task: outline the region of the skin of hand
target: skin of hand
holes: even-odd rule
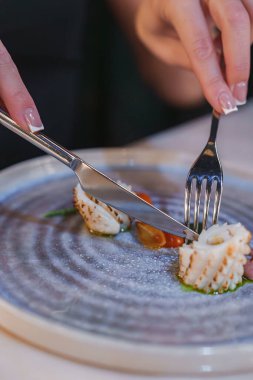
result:
[[[37,109],[32,98],[24,84],[16,67],[10,55],[1,41],[0,42],[0,102],[3,109],[7,110],[12,119],[16,121],[25,131],[36,132],[44,129]]]
[[[202,90],[199,82],[193,72],[188,69],[181,67],[169,65],[155,55],[143,45],[136,33],[135,20],[137,12],[142,3],[142,0],[129,0],[125,1],[113,0],[107,0],[107,1],[119,24],[129,41],[130,45],[134,52],[140,72],[145,82],[149,84],[156,92],[160,97],[170,104],[180,107],[195,107],[202,104],[204,99]]]
[[[178,66],[193,70],[199,80],[205,96],[214,109],[221,113],[227,114],[236,110],[239,105],[245,104],[250,70],[250,46],[253,39],[253,0],[143,0],[136,12],[136,28],[138,36],[143,43],[156,57],[169,66]]]

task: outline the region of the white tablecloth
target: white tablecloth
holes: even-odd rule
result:
[[[165,378],[146,377],[114,372],[102,369],[94,368],[73,362],[63,358],[55,356],[31,346],[0,330],[0,380],[77,380],[81,379],[94,380],[156,380]],[[218,144],[221,158],[224,163],[224,168],[229,164],[241,169],[246,168],[253,171],[253,153],[252,149],[253,135],[253,101],[238,112],[221,119],[218,140]],[[195,155],[201,151],[208,137],[210,125],[210,117],[205,117],[186,124],[167,132],[160,133],[136,143],[135,145],[142,147],[150,147],[162,149],[176,149]],[[252,380],[253,374],[243,375],[237,375],[230,377],[222,377],[223,380]],[[204,380],[202,376],[195,380]],[[167,376],[165,380],[171,380]],[[177,377],[177,380],[182,379]]]

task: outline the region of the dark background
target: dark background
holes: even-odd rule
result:
[[[129,143],[137,139],[174,126],[185,121],[210,111],[208,104],[196,109],[178,109],[165,103],[143,82],[137,68],[131,49],[103,0],[90,1],[80,0],[60,0],[29,1],[9,0],[1,2],[0,21],[1,38],[19,69],[22,77],[37,105],[45,127],[45,133],[63,145],[72,149],[94,147],[117,146]],[[42,154],[41,152],[0,125],[0,168]],[[251,79],[249,89],[251,95],[252,83]]]

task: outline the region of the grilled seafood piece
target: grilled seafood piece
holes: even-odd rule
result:
[[[81,184],[77,184],[73,190],[74,196],[74,200],[73,202],[75,207],[79,212],[83,218],[89,230],[96,233],[107,235],[115,235],[122,231],[126,230],[130,225],[130,220],[129,216],[98,200],[92,196],[83,191],[80,185]]]
[[[244,264],[247,262],[246,255],[250,253],[249,243],[251,238],[250,232],[239,223],[231,225],[226,224],[222,225],[214,225],[207,230],[203,230],[199,237],[198,241],[195,241],[188,245],[186,244],[179,248],[179,262],[180,266],[179,275],[184,283],[191,286],[196,289],[201,290],[207,293],[213,292],[217,292],[221,293],[228,290],[234,290],[238,284],[242,283],[242,278],[244,271]]]

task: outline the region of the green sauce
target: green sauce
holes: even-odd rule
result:
[[[50,211],[44,214],[44,217],[47,218],[55,217],[59,216],[66,217],[70,215],[76,214],[77,212],[77,210],[73,207],[71,208],[67,208],[63,209],[55,210]]]
[[[190,285],[187,285],[183,283],[181,279],[179,279],[179,280],[181,284],[181,290],[185,292],[195,292],[200,293],[206,295],[220,295],[226,293],[230,293],[234,292],[244,285],[251,283],[253,283],[253,280],[250,280],[244,277],[243,276],[242,282],[236,286],[237,287],[233,290],[227,290],[220,293],[216,291],[211,292],[207,293],[202,290],[196,289]]]
[[[197,229],[196,233],[197,231],[197,233],[201,233],[201,232],[203,229],[203,224],[201,223],[199,223]],[[190,227],[190,229],[194,230],[194,225],[192,222],[189,227]]]
[[[120,232],[125,233],[125,232],[129,232],[131,229],[131,224],[127,227],[121,227]]]

